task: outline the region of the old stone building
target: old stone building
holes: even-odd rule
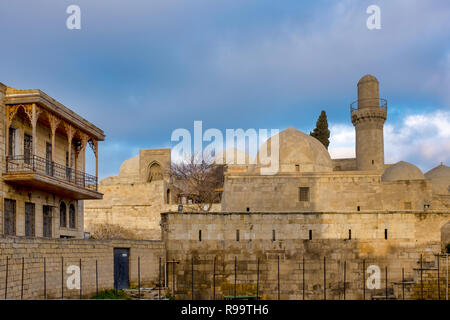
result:
[[[383,127],[387,117],[387,100],[379,98],[379,82],[374,76],[366,75],[357,84],[358,100],[350,105],[350,117],[356,132],[356,157],[351,159],[331,159],[327,149],[316,139],[292,127],[281,132],[277,135],[279,162],[279,171],[273,175],[261,174],[263,166],[259,161],[252,163],[248,155],[244,155],[245,164],[227,164],[224,176],[224,184],[221,204],[212,211],[226,212],[304,212],[308,213],[327,212],[352,213],[363,212],[441,211],[448,212],[450,207],[450,168],[442,164],[424,174],[413,164],[401,161],[394,164],[386,164],[384,160],[384,148]],[[156,150],[141,150],[140,154],[123,163],[118,177],[111,177],[101,180],[99,188],[106,195],[102,201],[87,201],[86,206],[86,227],[101,223],[119,224],[132,230],[141,236],[152,239],[160,238],[160,212],[165,211],[176,211],[176,200],[167,171],[170,165],[170,149]],[[259,149],[270,151],[272,137]]]
[[[98,158],[98,142],[104,140],[105,136],[101,130],[77,114],[39,90],[19,90],[0,84],[0,110],[2,120],[0,124],[1,182],[0,234],[6,236],[15,236],[61,238],[83,238],[83,199],[101,199],[102,195],[97,188],[98,160],[96,166],[96,176],[85,173],[85,154],[87,145],[91,146],[97,160]]]

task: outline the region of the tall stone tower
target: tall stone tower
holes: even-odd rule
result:
[[[373,75],[365,75],[359,81],[357,85],[358,89],[358,100],[351,104],[351,119],[356,131],[356,160],[357,170],[374,171],[384,171],[384,146],[383,129],[384,123],[387,118],[387,101],[379,98],[379,82]]]

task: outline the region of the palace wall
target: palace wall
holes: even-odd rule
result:
[[[22,257],[24,260],[23,299],[44,299],[44,257],[46,275],[45,288],[48,299],[60,299],[62,295],[62,284],[64,288],[64,298],[79,298],[80,290],[68,288],[66,282],[72,273],[68,271],[68,267],[72,265],[79,266],[81,260],[82,298],[88,298],[96,294],[96,262],[97,260],[98,290],[110,289],[114,288],[114,248],[130,248],[129,262],[130,286],[136,286],[138,281],[138,257],[140,257],[140,268],[141,286],[153,286],[158,283],[159,269],[159,258],[165,261],[164,243],[157,241],[112,240],[108,241],[71,239],[48,239],[38,238],[0,237],[0,297],[5,297],[6,258],[8,257],[8,280],[7,299],[20,299],[22,284]]]
[[[427,212],[405,212],[380,213],[375,212],[359,213],[202,213],[185,214],[179,213],[163,213],[163,239],[166,244],[167,258],[179,262],[176,268],[176,293],[179,298],[191,299],[192,293],[192,269],[194,276],[194,299],[212,299],[214,283],[216,298],[234,295],[235,282],[238,295],[256,295],[257,285],[261,298],[277,299],[279,282],[281,299],[303,299],[303,283],[305,299],[323,299],[325,287],[327,299],[343,299],[344,278],[344,263],[346,272],[346,299],[363,299],[363,278],[368,278],[367,269],[370,265],[378,266],[380,273],[380,289],[366,290],[366,299],[385,293],[385,268],[388,268],[388,295],[401,293],[392,282],[402,280],[402,267],[405,271],[405,278],[416,285],[408,287],[409,297],[417,297],[417,269],[422,255],[424,265],[430,266],[435,260],[435,254],[441,251],[441,230],[450,220],[450,213]],[[312,240],[309,240],[309,230],[312,230]],[[348,234],[351,229],[351,240]],[[260,264],[258,273],[258,258]],[[305,263],[303,272],[303,258]]]
[[[410,180],[390,182],[382,182],[379,174],[367,172],[333,172],[331,173],[309,174],[281,174],[273,176],[260,176],[241,174],[226,175],[222,205],[223,211],[246,211],[248,207],[251,212],[260,211],[334,211],[343,212],[385,210],[423,210],[425,204],[432,204],[431,180]],[[298,193],[301,187],[309,187],[309,201],[301,201]],[[443,209],[438,202],[432,202],[436,205],[429,209]]]

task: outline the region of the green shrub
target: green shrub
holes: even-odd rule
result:
[[[119,290],[109,289],[107,290],[102,291],[97,295],[92,297],[91,299],[100,299],[119,300],[129,300],[132,298],[126,294],[123,290]]]

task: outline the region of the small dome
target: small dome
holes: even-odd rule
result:
[[[292,172],[296,171],[303,172],[328,172],[332,171],[332,162],[329,154],[327,150],[319,140],[292,127],[290,127],[278,134],[279,141],[279,163],[280,165],[279,172]],[[270,147],[273,137],[270,137],[261,147],[257,158],[261,164],[260,154],[262,150],[267,150],[270,159]]]
[[[365,82],[371,82],[373,81],[378,83],[378,81],[376,77],[372,75],[368,74],[365,75],[359,80],[358,85]]]
[[[384,172],[381,178],[382,181],[387,181],[408,180],[423,180],[424,176],[421,170],[416,166],[408,162],[400,161],[387,168]]]
[[[440,194],[450,194],[450,167],[445,165],[441,163],[442,164],[438,166],[425,173],[425,177],[432,180],[432,187],[433,193]]]
[[[119,176],[124,177],[134,176],[138,176],[139,174],[139,164],[140,160],[139,155],[137,155],[125,161],[121,165],[120,169]]]
[[[248,153],[242,150],[235,148],[230,148],[220,153],[214,157],[216,164],[242,165],[244,165],[252,163],[252,159]],[[227,156],[231,158],[232,159],[227,159]]]

